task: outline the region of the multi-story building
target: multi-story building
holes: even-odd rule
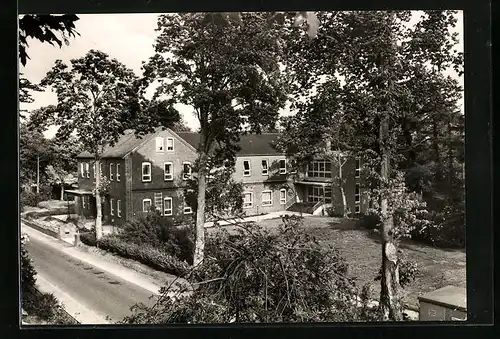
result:
[[[102,173],[109,181],[109,189],[102,203],[103,223],[119,225],[143,213],[148,213],[153,205],[164,216],[181,223],[184,218],[190,218],[193,212],[183,199],[184,187],[193,174],[191,167],[197,157],[196,151],[199,141],[199,134],[188,132],[175,132],[169,129],[158,129],[155,132],[138,139],[132,131],[126,131],[114,146],[108,147],[104,150],[100,164]],[[254,215],[305,207],[334,206],[339,199],[334,186],[335,168],[327,161],[320,160],[312,162],[306,166],[306,170],[292,171],[291,160],[271,146],[277,137],[277,133],[243,135],[239,144],[240,150],[237,154],[235,166],[234,179],[243,183],[243,210],[246,215]],[[75,196],[75,207],[77,214],[92,218],[96,216],[95,199],[92,193],[94,187],[96,170],[92,154],[83,151],[78,157],[79,175],[78,179],[79,189],[66,192]],[[360,212],[365,209],[361,199],[359,183],[359,162],[354,159],[343,167],[344,177],[347,178],[344,188],[351,211]]]

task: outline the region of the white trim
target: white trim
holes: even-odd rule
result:
[[[360,212],[360,205],[361,204],[357,203],[355,205],[355,214],[359,214]]]
[[[277,160],[279,161],[279,174],[286,174],[287,172],[286,164],[287,166],[286,157],[285,159],[281,159]],[[283,161],[285,162],[285,166],[283,167],[281,167],[281,162]]]
[[[110,163],[109,166],[109,180],[112,181],[113,181],[114,173],[113,174],[114,163]]]
[[[116,163],[116,181],[119,182],[120,182],[121,175],[120,174],[120,163]]]
[[[193,213],[192,208],[185,203],[183,210],[183,213],[186,214],[191,214]]]
[[[99,163],[99,168],[100,176],[102,177],[104,176],[102,167],[103,165],[103,163],[101,159]]]
[[[151,162],[142,162],[141,167],[141,176],[142,182],[151,182],[152,178],[152,169]],[[147,178],[145,179],[144,171],[145,165],[149,166],[149,175],[145,177]]]
[[[110,198],[109,201],[110,199],[110,215],[113,216],[114,216],[114,209],[113,204],[114,198]]]
[[[96,178],[96,172],[97,168],[96,163],[94,160],[93,167],[93,178]]]
[[[174,147],[175,142],[173,137],[167,137],[166,140],[167,138],[166,147],[166,151],[169,152],[174,152],[175,150],[175,145]],[[169,143],[170,139],[172,142],[172,149],[169,149]]]
[[[147,198],[142,200],[142,211],[145,212],[149,212],[151,208],[152,204],[152,200],[149,198]],[[145,210],[145,205],[144,207],[145,202],[149,202],[150,206],[149,209]]]
[[[85,177],[85,165],[83,164],[86,164],[82,161],[81,163],[80,161],[80,169],[81,171],[80,170],[81,177]]]
[[[243,176],[247,177],[250,176],[251,176],[251,163],[250,159],[243,159]],[[245,162],[249,163],[248,164],[248,171],[245,167]],[[244,173],[248,172],[248,174],[246,174]]]
[[[160,136],[156,136],[155,139],[155,149],[156,153],[164,153],[165,151],[165,142],[164,138]]]
[[[280,203],[281,205],[285,205],[287,200],[287,190],[283,188],[284,189],[280,189],[280,197],[279,195],[280,199]],[[281,193],[284,192],[284,199],[282,199]]]
[[[296,174],[297,172],[297,163],[296,159],[290,159],[288,163],[289,163],[291,168],[290,169],[289,173],[292,174]]]
[[[119,198],[117,201],[117,217],[121,217],[121,201]]]
[[[163,200],[163,215],[166,216],[172,216],[173,214],[173,201],[171,197],[164,197]],[[171,211],[167,214],[166,204],[165,203],[167,200],[170,201],[170,207],[169,211]]]
[[[241,193],[243,194],[243,208],[245,209],[254,207],[253,206],[253,194],[254,196],[253,192],[246,191],[246,192]],[[247,194],[251,195],[250,196],[250,199],[249,206],[245,206],[245,201],[244,199]]]
[[[261,205],[264,206],[272,206],[273,204],[273,191],[271,190],[265,190],[261,192]],[[270,200],[264,200],[263,197],[264,193],[270,193]],[[268,202],[270,203],[267,203]]]
[[[361,195],[360,190],[360,184],[358,183],[356,183],[355,186],[354,199],[355,197],[355,203],[360,203],[361,199],[360,200]],[[358,192],[358,194],[356,194],[356,193],[356,188]]]
[[[267,159],[262,159],[261,162],[261,174],[265,176],[268,176],[269,174],[269,160]],[[265,169],[263,165],[264,161],[266,165],[266,167]]]
[[[182,176],[183,180],[188,180],[192,178],[192,163],[187,161],[185,161],[184,163],[183,161]],[[189,177],[186,177],[186,173],[184,172],[185,166],[185,165],[189,165]]]
[[[88,162],[85,163],[86,177],[89,178],[90,178],[90,163]]]
[[[174,178],[173,171],[173,162],[164,162],[164,181],[173,181],[173,176]],[[167,174],[165,169],[166,167],[166,165],[170,165],[170,175],[169,173],[170,178],[168,180],[167,178]]]
[[[359,158],[355,158],[355,178],[360,178],[361,166],[361,159]]]

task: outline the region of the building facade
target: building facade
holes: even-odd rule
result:
[[[137,138],[132,131],[126,131],[114,146],[105,148],[100,163],[100,172],[109,182],[108,191],[102,202],[102,215],[104,223],[118,226],[135,217],[148,212],[153,208],[159,210],[162,215],[180,223],[187,218],[192,218],[193,212],[184,200],[183,192],[187,182],[192,176],[192,166],[197,157],[196,151],[199,141],[199,134],[188,132],[175,132],[169,129],[159,129],[143,138]],[[336,208],[340,196],[334,186],[335,168],[328,161],[318,160],[306,165],[306,169],[297,169],[285,155],[275,150],[271,145],[279,134],[273,133],[242,136],[239,145],[241,149],[237,154],[235,166],[234,179],[243,183],[243,211],[248,216],[293,209],[295,204],[306,203],[313,205],[325,204]],[[75,196],[75,208],[77,214],[94,219],[96,215],[95,197],[93,193],[96,177],[95,161],[91,154],[84,152],[78,156],[78,189],[66,192]],[[343,166],[344,177],[347,178],[344,188],[350,210],[359,213],[366,209],[365,204],[362,200],[359,184],[358,161],[353,159]]]

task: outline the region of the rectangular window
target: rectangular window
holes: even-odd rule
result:
[[[120,165],[118,162],[116,165],[116,181],[119,182],[120,180]]]
[[[170,197],[165,197],[164,200],[164,216],[171,216],[173,211],[172,200],[172,198]]]
[[[114,214],[114,200],[112,197],[110,200],[110,215],[113,216]]]
[[[155,141],[156,143],[156,152],[164,152],[164,138],[162,137],[156,137]]]
[[[251,192],[244,192],[243,195],[243,208],[249,208],[253,207],[253,193]]]
[[[355,186],[355,203],[359,203],[360,201],[360,185],[357,183]]]
[[[157,212],[158,210],[160,214],[162,213],[162,209],[163,205],[162,204],[162,200],[163,196],[161,192],[157,193],[154,193],[154,203],[155,209]]]
[[[296,160],[293,159],[289,161],[289,173],[292,174],[298,173],[297,172],[297,164]]]
[[[286,189],[281,189],[280,192],[280,204],[282,204],[282,205],[286,204],[287,198],[287,193]]]
[[[174,151],[174,139],[171,137],[167,137],[167,151]]]
[[[360,213],[360,206],[361,205],[357,204],[355,206],[355,212],[356,214]]]
[[[173,179],[173,163],[171,162],[168,162],[164,163],[164,180],[167,181],[172,181]]]
[[[86,177],[89,178],[90,178],[90,165],[87,161],[87,163],[85,163],[86,171]]]
[[[149,212],[151,209],[151,199],[143,199],[142,203],[143,207],[143,212]]]
[[[150,182],[151,180],[151,163],[149,162],[143,162],[142,165],[142,181],[145,182]]]
[[[183,180],[187,180],[191,179],[192,175],[192,171],[191,164],[190,162],[184,162],[183,165]]]
[[[99,168],[100,176],[102,177],[104,175],[103,170],[103,165],[102,160],[99,164]]]
[[[184,199],[184,206],[183,210],[184,214],[192,214],[192,208],[189,206],[188,205]]]
[[[250,176],[251,174],[250,161],[248,160],[244,160],[243,163],[244,170],[243,173],[244,176]]]
[[[85,170],[84,166],[85,166],[83,162],[80,163],[81,167],[80,165],[81,169],[81,176],[84,177],[85,177]]]
[[[283,159],[279,161],[279,166],[280,164],[279,170],[279,174],[286,174],[287,170],[286,172],[286,161],[287,160]]]
[[[83,196],[82,197],[81,201],[82,199],[82,209],[85,209],[85,203],[86,199],[85,198],[87,197]]]
[[[95,161],[93,164],[93,178],[96,178],[96,173],[97,167]]]
[[[308,189],[307,194],[308,192],[307,200],[310,202],[317,202],[322,201],[326,203],[330,203],[332,198],[331,191],[331,187],[329,186],[321,187],[323,186],[308,186]]]
[[[112,163],[110,163],[109,168],[109,180],[112,181],[113,181],[113,180],[114,172],[113,174],[114,168],[114,164]]]
[[[267,177],[268,173],[268,160],[266,159],[264,160],[262,160],[262,175],[266,175]]]
[[[331,178],[331,163],[328,161],[312,161],[307,164],[307,175],[308,177],[317,178]]]
[[[359,178],[360,176],[361,166],[360,159],[356,159],[355,162],[355,178]]]
[[[263,191],[262,194],[262,206],[270,206],[273,204],[272,199],[272,191]]]
[[[120,217],[121,217],[121,200],[117,200],[117,216]]]

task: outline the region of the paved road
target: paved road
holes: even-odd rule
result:
[[[112,322],[120,321],[126,316],[130,314],[130,306],[140,302],[151,304],[155,301],[149,298],[153,293],[110,273],[98,269],[88,264],[71,257],[31,236],[26,246],[34,262],[35,269],[41,277],[71,296],[74,300],[104,318],[109,317]]]

